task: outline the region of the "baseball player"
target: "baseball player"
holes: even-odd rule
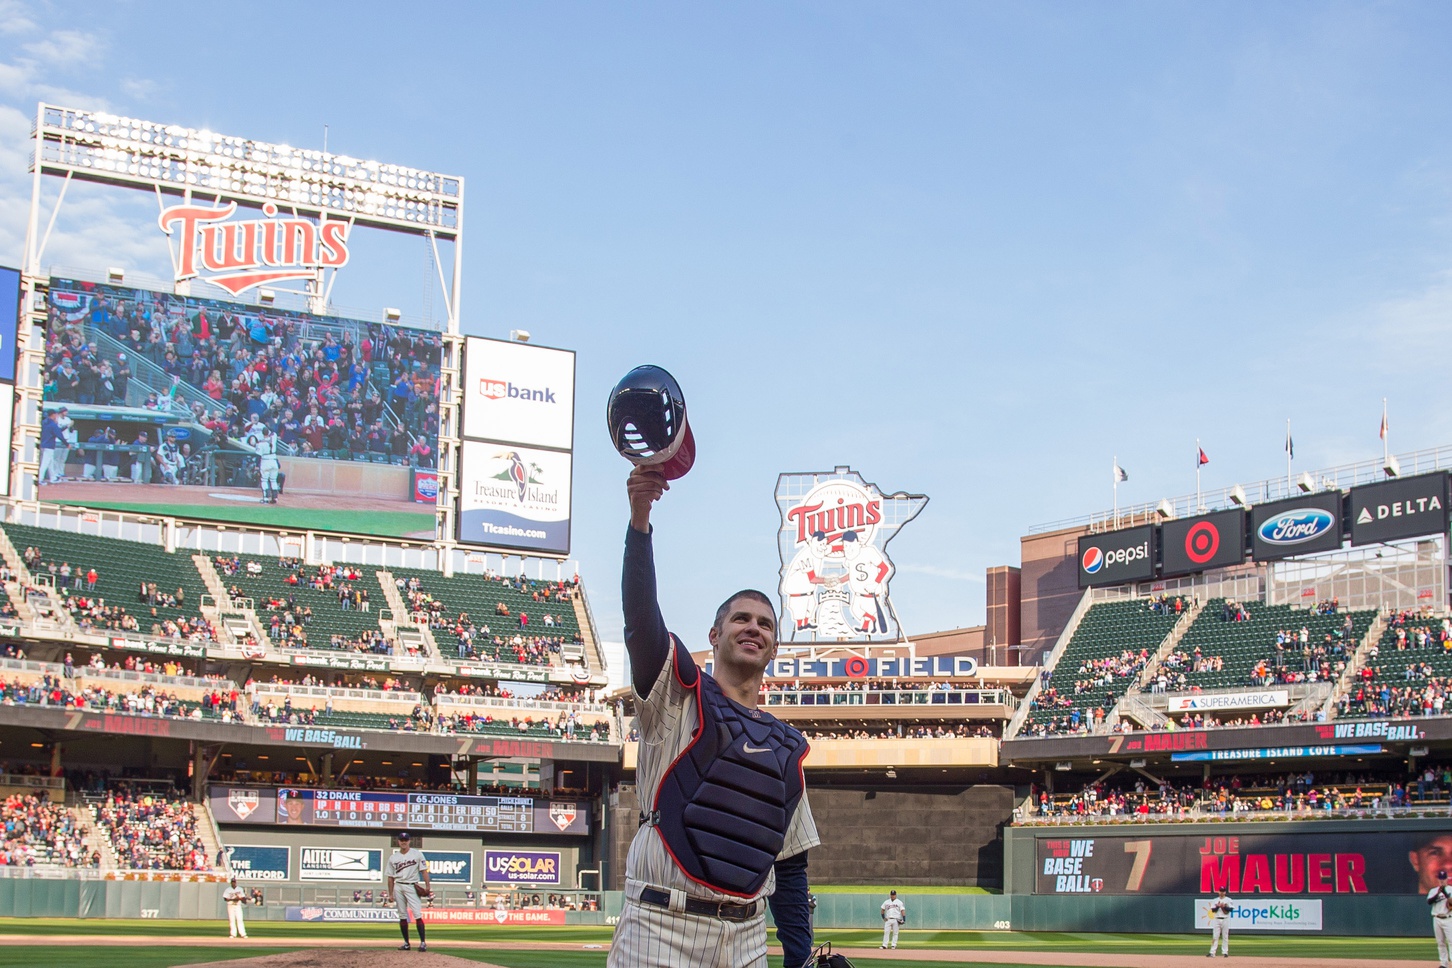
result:
[[[774,603],[759,590],[738,591],[719,607],[708,637],[713,653],[713,673],[701,671],[684,644],[667,630],[657,602],[650,519],[651,507],[670,485],[658,466],[642,465],[633,469],[627,484],[631,513],[624,558],[622,589],[625,629],[642,738],[637,776],[642,815],[626,861],[625,902],[606,964],[611,968],[673,968],[707,964],[723,968],[767,968],[765,908],[771,906],[787,968],[800,968],[810,963],[812,934],[807,881],[807,850],[820,843],[806,796],[802,762],[809,748],[799,732],[756,707],[763,673],[778,649]]]
[[[876,548],[860,540],[856,532],[849,530],[842,535],[841,543],[848,565],[848,582],[851,593],[850,607],[855,630],[867,633],[883,631],[886,626],[886,618],[881,605],[883,592],[891,567]]]
[[[259,475],[263,496],[263,503],[277,504],[279,495],[278,477],[280,469],[280,462],[277,456],[279,441],[275,431],[266,427],[254,446],[259,456]]]
[[[223,891],[222,897],[227,906],[229,925],[229,937],[234,939],[239,938],[245,939],[248,937],[245,929],[243,909],[247,898],[246,891],[238,887],[237,878],[233,876],[230,880],[230,886]]]
[[[420,882],[424,894],[431,894],[430,875],[427,862],[422,853],[411,849],[411,835],[406,830],[397,835],[399,847],[391,854],[385,867],[388,891],[394,898],[403,939],[400,950],[410,950],[409,920],[414,919],[420,938],[419,951],[427,951],[423,916],[423,904],[420,898]]]
[[[1222,956],[1228,957],[1229,919],[1235,903],[1228,897],[1227,889],[1222,887],[1217,891],[1217,897],[1213,900],[1210,908],[1213,920],[1212,931],[1212,943],[1207,957],[1214,957],[1217,944],[1221,947]]]
[[[816,627],[816,614],[818,603],[818,587],[820,580],[816,572],[826,552],[825,534],[819,531],[813,533],[793,558],[781,581],[781,591],[787,597],[788,607],[794,622],[795,631],[806,631]]]
[[[1447,884],[1448,876],[1447,871],[1441,869],[1438,873],[1438,886],[1431,889],[1427,895],[1433,921],[1434,936],[1437,944],[1439,964],[1442,968],[1447,968],[1452,962],[1452,891]]]
[[[175,485],[180,483],[179,475],[183,464],[183,459],[176,438],[172,433],[168,432],[162,444],[156,452],[156,459],[157,467],[164,483]]]
[[[880,909],[884,924],[883,941],[879,948],[883,949],[896,949],[898,942],[899,930],[906,917],[905,905],[898,897],[896,890],[890,890],[889,898],[883,902]]]

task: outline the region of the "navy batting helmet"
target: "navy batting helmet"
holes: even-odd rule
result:
[[[693,464],[695,452],[694,439],[688,424],[684,396],[676,380],[663,368],[652,365],[643,365],[633,369],[618,382],[611,392],[607,408],[607,422],[612,441],[620,454],[637,465],[657,466],[668,480],[684,477]]]

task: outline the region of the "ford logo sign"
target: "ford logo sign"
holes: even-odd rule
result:
[[[1336,523],[1335,517],[1332,513],[1320,508],[1296,508],[1282,513],[1265,521],[1258,530],[1258,538],[1267,544],[1283,547],[1306,543],[1330,532]]]

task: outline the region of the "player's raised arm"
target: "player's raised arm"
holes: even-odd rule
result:
[[[650,528],[651,505],[670,487],[664,475],[657,467],[642,465],[634,468],[627,481],[630,510],[630,526],[627,532],[622,579],[625,642],[631,659],[635,692],[642,696],[647,696],[669,654],[669,636],[659,609]]]

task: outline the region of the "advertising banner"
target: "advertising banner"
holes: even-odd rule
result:
[[[1244,535],[1246,512],[1239,508],[1165,523],[1161,529],[1162,575],[1167,577],[1240,564],[1245,560]]]
[[[1320,899],[1303,899],[1294,901],[1242,903],[1232,897],[1233,909],[1227,919],[1232,933],[1244,930],[1285,931],[1322,931],[1322,903]],[[1209,930],[1215,920],[1210,910],[1215,898],[1194,899],[1195,929]]]
[[[209,806],[217,822],[223,824],[241,823],[262,824],[273,824],[276,820],[277,801],[274,790],[268,789],[213,786],[209,788]]]
[[[302,847],[300,851],[299,878],[305,881],[343,881],[382,882],[382,851],[377,849],[330,848]]]
[[[439,476],[437,471],[432,469],[414,468],[411,473],[411,485],[412,499],[415,503],[433,506],[437,504],[439,489]]]
[[[560,852],[541,852],[510,850],[490,850],[485,850],[485,883],[560,885],[561,869]]]
[[[1313,758],[1382,753],[1383,747],[1379,744],[1350,744],[1346,745],[1310,746],[1291,746],[1195,751],[1171,753],[1171,762],[1201,762],[1271,760],[1314,757]]]
[[[1103,585],[1110,585],[1151,578],[1154,573],[1154,548],[1155,528],[1151,524],[1102,534],[1081,536],[1078,540],[1078,582],[1080,588]]]
[[[472,870],[473,854],[468,851],[448,851],[427,850],[423,852],[429,866],[431,878],[433,882],[473,884]]]
[[[1251,511],[1252,553],[1255,560],[1264,561],[1338,549],[1342,546],[1342,512],[1343,496],[1340,491],[1332,491],[1255,506]]]
[[[1036,894],[1177,894],[1209,896],[1226,887],[1232,899],[1253,907],[1263,899],[1325,894],[1423,895],[1437,885],[1437,871],[1443,869],[1442,857],[1452,848],[1452,821],[1449,817],[1445,831],[1283,832],[1237,836],[1174,835],[1146,830],[1125,836],[1049,836],[1036,840]]]
[[[0,266],[0,382],[13,383],[15,379],[17,359],[19,321],[21,317],[20,298],[21,275],[18,270]]]
[[[1171,697],[1168,701],[1168,711],[1172,713],[1183,712],[1253,708],[1276,707],[1289,705],[1289,693],[1285,689],[1264,691],[1242,692],[1206,695],[1196,694]]]
[[[234,845],[226,848],[227,863],[233,875],[240,881],[284,881],[288,879],[289,872],[290,848],[286,846],[260,846]]]
[[[1448,476],[1446,472],[1438,472],[1351,488],[1350,496],[1351,541],[1353,545],[1372,544],[1436,534],[1446,534],[1448,530]]]
[[[509,926],[532,925],[564,925],[567,921],[563,910],[518,910],[498,911],[490,909],[450,908],[426,908],[423,912],[424,920],[429,923],[444,923]],[[296,922],[397,922],[397,912],[392,905],[373,907],[354,906],[290,905],[285,908],[285,920]]]
[[[572,457],[569,453],[466,440],[460,450],[460,500],[458,518],[458,540],[462,543],[548,554],[568,554],[570,543]]]
[[[464,349],[463,437],[568,451],[573,447],[575,352],[515,342],[467,336]]]

